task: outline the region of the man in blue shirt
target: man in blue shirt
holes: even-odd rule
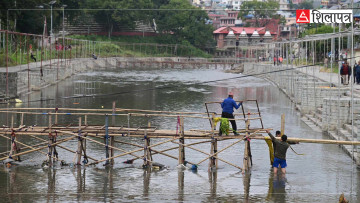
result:
[[[225,100],[221,103],[222,111],[222,118],[228,118],[233,119],[235,118],[233,114],[234,111],[233,108],[238,109],[242,104],[241,102],[237,105],[235,101],[233,99],[233,93],[231,92],[229,92],[229,94],[228,98],[224,99]],[[234,135],[238,135],[237,131],[236,133],[237,128],[235,120],[230,120],[234,134]],[[220,127],[219,133],[220,137],[222,134],[221,129]]]

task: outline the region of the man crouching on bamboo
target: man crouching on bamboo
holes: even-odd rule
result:
[[[281,166],[281,170],[284,175],[286,172],[287,163],[286,162],[286,152],[290,145],[287,142],[287,137],[286,135],[282,135],[281,137],[281,141],[277,140],[270,132],[271,131],[267,130],[266,131],[270,137],[273,143],[275,152],[274,153],[274,161],[273,163],[274,173],[276,176],[278,169],[279,165]]]

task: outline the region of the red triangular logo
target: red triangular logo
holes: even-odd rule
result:
[[[296,23],[310,23],[310,10],[297,10],[296,13]]]

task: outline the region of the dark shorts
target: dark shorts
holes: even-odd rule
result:
[[[286,160],[277,158],[274,158],[273,167],[279,168],[278,167],[280,164],[281,168],[286,168],[287,166]]]

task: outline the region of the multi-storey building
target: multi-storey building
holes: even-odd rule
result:
[[[243,46],[253,44],[264,42],[271,42],[275,38],[277,33],[273,33],[268,30],[267,31],[265,27],[221,27],[213,32],[215,40],[217,41],[217,48],[222,49],[234,48],[236,46],[236,42]]]

